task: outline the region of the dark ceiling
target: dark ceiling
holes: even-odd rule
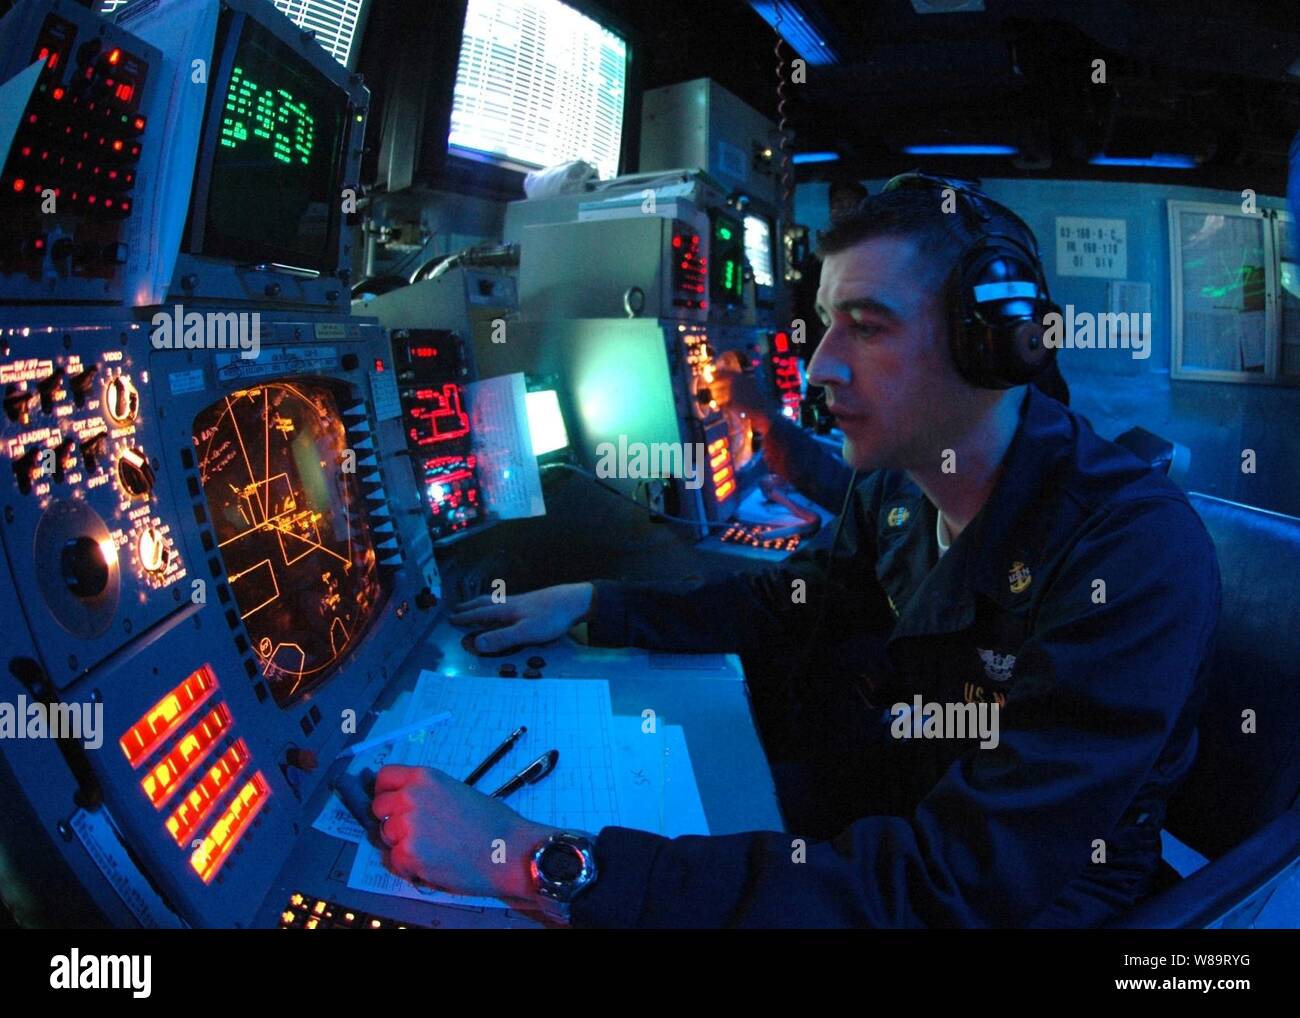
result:
[[[798,150],[837,149],[840,162],[800,168],[800,179],[842,175],[869,178],[917,166],[973,177],[1010,176],[1136,180],[1285,193],[1288,144],[1300,125],[1300,4],[1293,0],[987,0],[981,13],[918,14],[910,0],[795,0],[840,57],[839,64],[808,67],[808,83],[791,87],[790,118]],[[744,0],[596,0],[600,7],[622,19],[637,41],[641,84],[647,88],[702,76],[713,77],[769,116],[776,115],[774,32]],[[1020,149],[1020,156],[926,158],[903,154],[904,145],[936,142],[1005,144]],[[1194,170],[1089,166],[1090,157],[1100,154],[1144,158],[1160,152],[1194,157]],[[1105,60],[1106,83],[1093,83],[1093,60]]]

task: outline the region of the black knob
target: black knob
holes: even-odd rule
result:
[[[264,288],[264,292],[267,297],[275,297],[279,295],[281,291],[281,284],[273,282],[267,284]]]
[[[92,365],[71,378],[70,387],[74,401],[78,407],[82,406],[93,388],[99,370],[98,365]]]
[[[128,376],[118,375],[108,383],[105,393],[105,410],[111,421],[120,425],[129,423],[136,418],[139,408],[139,393]]]
[[[428,610],[438,605],[440,599],[426,586],[416,595],[415,604],[421,610]]]
[[[133,498],[142,499],[148,498],[154,483],[154,472],[143,452],[137,448],[129,448],[123,452],[118,461],[117,468],[118,478],[124,491]]]
[[[315,752],[309,749],[293,747],[286,751],[286,762],[287,766],[299,769],[308,772],[315,770],[318,765],[318,758]]]
[[[35,394],[29,392],[12,383],[4,399],[4,405],[6,416],[11,420],[17,422],[25,422],[35,398]]]
[[[110,577],[109,564],[99,543],[85,535],[66,541],[61,556],[61,568],[64,581],[70,591],[78,597],[85,599],[96,597],[107,587]]]
[[[55,394],[64,376],[64,370],[60,367],[55,367],[51,374],[37,384],[42,411],[48,414],[52,412]]]
[[[106,440],[107,432],[102,431],[81,442],[81,452],[87,473],[93,473],[99,470]]]
[[[76,445],[75,437],[69,436],[63,439],[55,450],[54,480],[59,483],[63,483],[65,472],[64,466],[66,460]]]
[[[39,448],[35,447],[26,451],[19,457],[13,461],[13,468],[16,482],[20,492],[25,495],[30,492],[33,480],[36,474]]]

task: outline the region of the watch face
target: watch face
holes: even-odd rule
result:
[[[570,882],[576,880],[583,870],[583,860],[581,855],[573,846],[562,844],[550,845],[543,853],[540,862],[540,870],[547,880],[557,882]]]

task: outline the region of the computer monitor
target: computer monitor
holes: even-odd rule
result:
[[[594,164],[603,180],[618,174],[628,80],[629,50],[627,40],[597,20],[558,0],[468,0],[448,137],[450,153],[523,171],[580,159]]]
[[[212,81],[183,251],[190,255],[254,265],[267,264],[329,275],[338,271],[343,210],[341,190],[347,177],[349,133],[360,126],[350,121],[364,116],[357,96],[346,86],[346,71],[324,72],[331,62],[308,59],[312,52],[290,42],[294,30],[260,5],[243,3],[223,8],[218,26]]]
[[[276,8],[282,12],[298,27],[315,33],[316,40],[324,50],[345,67],[351,68],[355,66],[358,41],[371,0],[272,0]]]
[[[772,289],[775,285],[775,266],[771,224],[766,217],[750,213],[744,216],[744,244],[745,256],[751,268],[755,284],[761,294]]]
[[[558,391],[554,389],[542,389],[526,392],[526,409],[532,443],[533,455],[541,457],[568,448],[570,443],[559,399]]]

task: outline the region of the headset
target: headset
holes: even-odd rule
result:
[[[1057,351],[1045,343],[1045,316],[1061,312],[1050,296],[1035,236],[1019,216],[966,182],[915,171],[893,177],[882,190],[927,189],[937,192],[936,198],[955,201],[969,237],[956,269],[957,291],[950,331],[950,347],[957,370],[969,383],[979,388],[1004,389],[1029,383],[1051,368]]]

